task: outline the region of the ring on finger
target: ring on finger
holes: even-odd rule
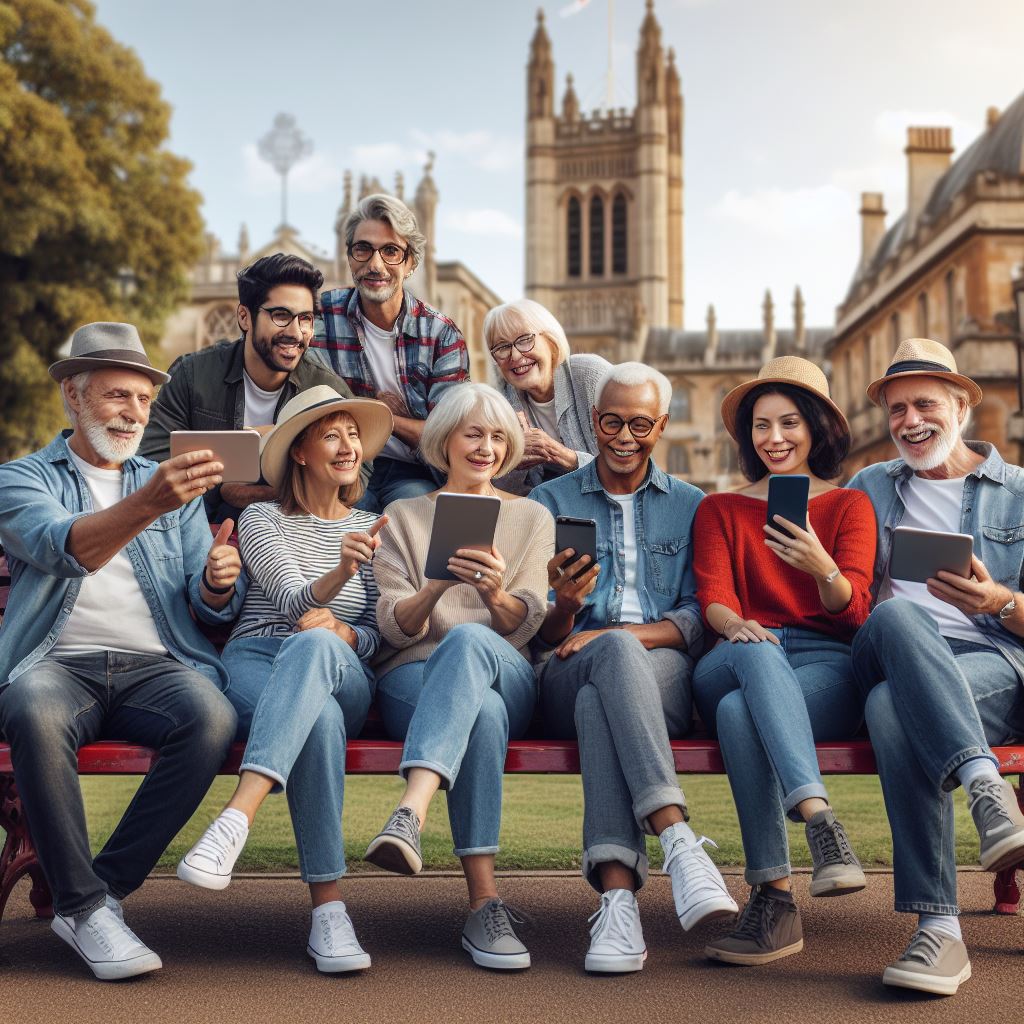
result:
[[[483,576],[483,572],[479,570],[474,573],[474,580],[478,581],[482,580]]]

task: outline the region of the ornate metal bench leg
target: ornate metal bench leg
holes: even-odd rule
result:
[[[1024,863],[997,872],[994,880],[995,912],[999,914],[1014,915],[1018,912],[1021,897],[1021,893],[1016,878],[1017,870],[1024,870]],[[1018,777],[1017,799],[1019,805],[1024,811],[1024,775]]]
[[[6,904],[13,889],[22,876],[28,874],[33,882],[29,897],[38,917],[48,918],[53,916],[51,892],[38,861],[12,774],[0,774],[0,826],[6,833],[6,839],[0,857],[0,921],[2,919]]]

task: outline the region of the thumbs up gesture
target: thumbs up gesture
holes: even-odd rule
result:
[[[204,582],[209,590],[214,591],[232,587],[241,571],[241,562],[238,550],[227,542],[234,528],[234,520],[228,519],[221,524],[215,537],[207,558],[204,573]]]
[[[384,515],[377,519],[366,532],[353,532],[345,535],[340,549],[339,567],[346,582],[358,572],[361,565],[369,563],[382,542],[378,532],[388,523],[388,517]]]

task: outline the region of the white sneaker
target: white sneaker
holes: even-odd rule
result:
[[[640,920],[638,905],[634,894],[627,889],[613,889],[602,894],[600,908],[587,920],[593,923],[591,929],[591,944],[585,959],[585,970],[592,972],[611,973],[624,973],[642,970],[647,953]]]
[[[248,822],[241,812],[230,809],[221,813],[206,830],[198,841],[185,855],[177,866],[176,872],[179,879],[200,887],[221,891],[229,885],[234,864],[244,847],[248,834]]]
[[[327,973],[338,973],[365,969],[371,966],[371,958],[362,948],[356,938],[352,922],[343,901],[332,901],[313,909],[312,924],[307,951],[315,961],[319,971]]]
[[[692,831],[685,825],[680,823],[667,828],[659,837],[665,856],[663,871],[670,876],[676,911],[683,929],[688,931],[700,923],[738,913],[738,906],[729,893],[721,874],[704,849],[705,843],[717,847],[707,836],[691,842]]]
[[[105,905],[98,908],[88,917],[77,921],[73,918],[56,915],[51,924],[52,930],[78,953],[99,980],[119,980],[160,969],[163,965],[158,955],[144,945],[116,913]]]

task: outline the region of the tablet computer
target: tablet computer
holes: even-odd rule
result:
[[[224,464],[223,482],[256,483],[260,481],[260,434],[253,429],[221,431],[172,431],[170,435],[170,457],[174,457],[191,451],[212,450],[219,461]]]
[[[889,568],[890,578],[911,582],[924,583],[930,578],[936,578],[939,570],[945,570],[970,579],[973,548],[973,538],[971,534],[948,533],[905,527],[896,527],[893,532],[893,545]]]
[[[435,500],[434,515],[424,574],[427,579],[442,580],[458,580],[448,569],[446,564],[458,548],[471,548],[489,551],[492,546],[502,499],[489,496],[441,492]]]

